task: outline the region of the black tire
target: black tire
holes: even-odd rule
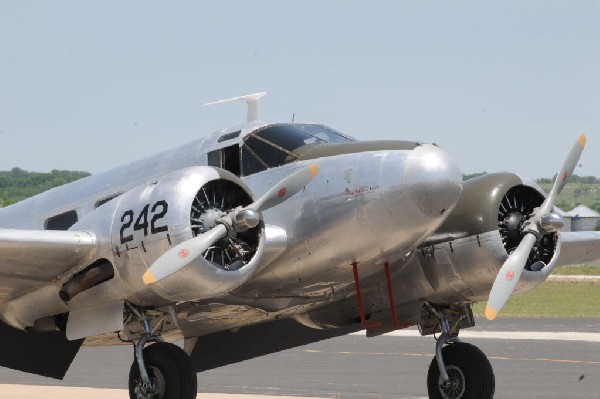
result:
[[[144,361],[150,377],[158,384],[159,388],[157,393],[154,399],[195,399],[197,395],[197,376],[186,353],[176,345],[168,343],[156,343],[149,346],[144,349]],[[135,359],[130,369],[129,380],[129,395],[131,399],[139,399],[134,390],[142,385],[139,369],[137,362]]]
[[[480,349],[473,345],[465,343],[454,343],[446,346],[442,350],[444,360],[451,382],[451,386],[442,388],[439,368],[436,357],[433,359],[430,365],[427,378],[427,383],[429,398],[436,399],[444,399],[448,398],[457,399],[492,399],[495,391],[495,379],[492,367],[486,356]]]

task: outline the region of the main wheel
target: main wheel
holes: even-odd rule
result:
[[[495,377],[490,363],[486,356],[480,349],[473,345],[465,343],[454,343],[443,347],[442,352],[444,361],[450,381],[446,383],[442,380],[436,357],[432,361],[428,370],[427,382],[429,398],[436,399],[493,399],[495,388]]]
[[[148,374],[153,383],[155,388],[153,392],[146,393],[144,389],[137,361],[134,361],[130,369],[129,378],[129,393],[130,399],[194,399],[197,395],[197,376],[186,353],[176,345],[168,343],[156,343],[149,346],[144,349],[144,360]]]

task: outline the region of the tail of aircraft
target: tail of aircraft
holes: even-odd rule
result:
[[[232,98],[220,100],[203,104],[203,106],[213,105],[226,103],[238,101],[246,101],[247,105],[247,122],[253,122],[258,120],[259,114],[259,108],[260,98],[264,97],[268,92],[260,92],[258,93],[250,94]]]

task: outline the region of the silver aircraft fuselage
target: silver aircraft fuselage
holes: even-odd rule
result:
[[[233,305],[241,306],[240,314],[249,310],[252,315],[246,319],[232,317],[227,327],[303,312],[310,308],[351,296],[353,291],[352,263],[359,264],[362,278],[379,272],[383,263],[405,264],[413,255],[417,247],[440,226],[457,202],[462,188],[462,177],[456,163],[435,145],[397,142],[351,142],[338,145],[330,144],[293,162],[241,177],[254,196],[259,197],[274,184],[304,165],[317,162],[321,172],[305,189],[284,203],[264,212],[265,235],[264,254],[250,281],[218,298],[211,298],[208,304],[221,303],[230,311]],[[59,298],[58,292],[68,275],[59,277],[55,282],[16,298],[9,298],[0,305],[0,317],[14,327],[25,328],[45,317],[124,300],[141,305],[161,306],[194,299],[193,270],[179,276],[178,285],[189,284],[190,297],[173,296],[167,285],[151,289],[142,283],[141,276],[148,268],[171,244],[191,238],[191,230],[178,221],[169,221],[169,234],[159,234],[154,241],[145,240],[135,231],[129,243],[119,243],[120,197],[137,189],[140,209],[145,202],[156,204],[161,195],[168,195],[170,187],[182,187],[203,174],[194,168],[209,165],[208,154],[226,146],[241,145],[248,134],[270,124],[254,123],[230,129],[139,161],[54,189],[0,210],[0,228],[43,230],[49,217],[76,210],[79,221],[72,230],[92,230],[98,234],[101,256],[115,265],[115,278],[88,290],[66,303]],[[182,330],[185,337],[187,327],[196,335],[225,327],[202,325],[203,313],[190,306],[184,309]],[[237,131],[242,131],[235,139],[219,142],[220,138]],[[212,321],[216,318],[213,307],[205,319]],[[113,197],[101,208],[97,204]],[[176,212],[171,203],[168,212]],[[419,299],[406,297],[405,302]]]

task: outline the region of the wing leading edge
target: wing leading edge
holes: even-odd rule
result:
[[[52,281],[69,270],[78,265],[96,252],[97,246],[97,238],[95,234],[84,231],[60,231],[0,229],[0,303],[4,303],[22,294]]]
[[[561,241],[561,248],[560,257],[556,266],[564,266],[582,264],[600,264],[600,231],[582,231],[580,232],[564,232],[560,233]]]

